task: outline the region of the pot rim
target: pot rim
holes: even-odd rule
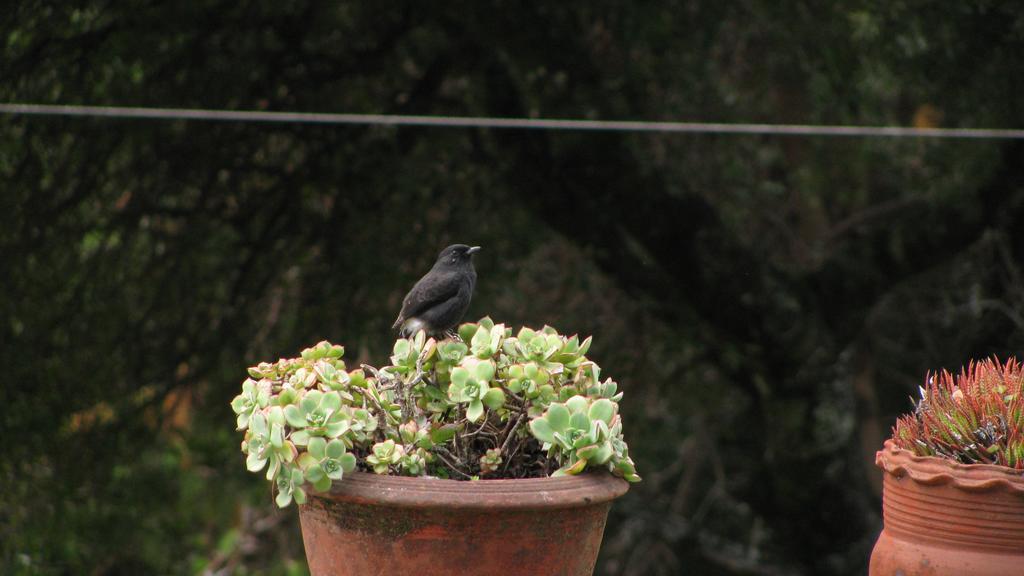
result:
[[[1024,471],[996,464],[965,464],[934,456],[919,456],[908,450],[898,447],[891,438],[884,442],[884,448],[876,453],[875,464],[885,472],[897,478],[908,476],[918,483],[925,485],[950,485],[968,491],[986,491],[1000,489],[1019,494],[1024,496]]]
[[[340,501],[357,502],[377,505],[410,508],[509,509],[549,509],[583,507],[608,502],[623,495],[629,487],[626,481],[605,471],[596,471],[575,476],[517,479],[500,479],[469,481],[432,478],[378,475],[364,472],[352,472],[339,481],[334,481],[328,492],[309,491],[311,497]]]

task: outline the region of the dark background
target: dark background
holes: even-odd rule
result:
[[[621,383],[627,438],[644,481],[614,505],[597,574],[862,574],[880,525],[879,477],[872,456],[928,370],[1018,351],[1024,339],[1024,147],[1020,141],[641,134],[88,119],[4,116],[0,118],[0,568],[4,574],[302,574],[306,569],[294,507],[278,513],[264,478],[245,471],[228,403],[252,363],[291,355],[322,338],[345,344],[352,360],[385,363],[401,297],[447,243],[480,244],[478,288],[469,315],[596,336],[591,356]],[[0,101],[303,111],[742,122],[1019,128],[1024,126],[1024,13],[1008,2],[600,2],[297,3],[199,0],[163,5],[139,2],[18,3],[0,15]]]

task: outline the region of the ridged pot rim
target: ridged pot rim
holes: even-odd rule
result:
[[[876,453],[876,466],[897,478],[907,476],[919,484],[931,486],[948,485],[970,492],[1003,490],[1024,496],[1024,471],[993,464],[965,464],[938,457],[917,455],[910,451],[896,446],[894,440],[890,439],[885,441],[883,449]]]
[[[583,507],[609,502],[623,495],[628,489],[628,482],[603,471],[551,478],[457,480],[417,477],[388,476],[362,472],[349,473],[341,480],[334,481],[329,491],[323,492],[311,491],[310,496],[329,500],[409,508],[482,509],[549,509]]]

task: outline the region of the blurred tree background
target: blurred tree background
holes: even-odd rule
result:
[[[644,481],[615,505],[597,574],[862,574],[880,525],[879,479],[872,456],[930,368],[957,368],[971,358],[1015,354],[1024,342],[1024,147],[1020,141],[682,135],[158,121],[0,116],[0,360],[5,376],[0,395],[0,572],[7,574],[303,574],[306,570],[295,510],[276,511],[265,480],[245,471],[229,405],[251,363],[290,355],[323,338],[345,344],[354,360],[383,362],[401,297],[444,245],[458,241],[481,245],[478,288],[469,316],[595,335],[592,355],[625,390],[626,434]],[[348,3],[196,0],[188,3],[18,2],[0,15],[0,101],[302,111],[620,119],[1021,128],[1024,124],[1024,13],[999,1],[710,2]]]

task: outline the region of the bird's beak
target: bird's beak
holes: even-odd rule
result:
[[[481,246],[474,246],[467,249],[466,252],[467,255],[471,255],[481,250]]]

